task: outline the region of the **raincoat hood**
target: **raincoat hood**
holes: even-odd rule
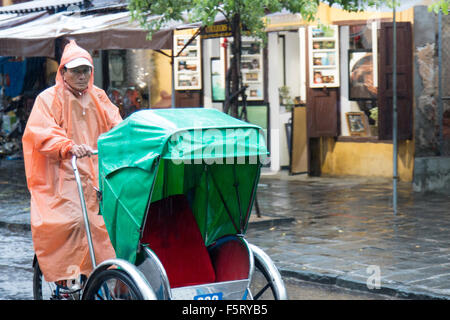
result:
[[[56,86],[59,87],[64,86],[64,81],[61,72],[65,65],[71,61],[77,58],[86,58],[93,66],[93,60],[89,52],[82,48],[78,46],[74,40],[70,40],[70,41],[65,47],[61,58],[61,62],[59,66],[56,78]],[[91,90],[93,85],[94,77],[94,67],[92,67],[92,71],[90,79],[87,90]]]

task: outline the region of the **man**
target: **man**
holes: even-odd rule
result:
[[[77,162],[84,190],[97,263],[116,256],[109,239],[102,216],[98,215],[98,203],[94,189],[98,184],[98,164],[96,156],[91,156],[93,151],[97,149],[97,139],[99,135],[109,130],[122,120],[118,108],[111,103],[104,91],[93,85],[94,74],[93,61],[89,53],[72,41],[64,49],[56,77],[55,85],[40,93],[35,102],[23,136],[23,148],[27,182],[31,197],[31,224],[33,244],[40,268],[47,282],[62,282],[68,279],[77,279],[81,275],[89,275],[92,269],[80,202],[70,158],[75,155],[79,158]]]

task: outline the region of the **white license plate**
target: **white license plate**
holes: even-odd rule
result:
[[[223,294],[222,292],[218,292],[216,293],[206,294],[202,295],[198,295],[194,297],[194,300],[222,300]]]

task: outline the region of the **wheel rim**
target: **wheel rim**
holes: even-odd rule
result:
[[[254,300],[276,300],[275,290],[272,282],[266,271],[261,266],[259,263],[255,263],[255,267],[250,286],[250,291],[252,294]]]
[[[90,300],[143,300],[142,294],[141,294],[131,277],[121,270],[106,270],[97,275],[97,279],[93,279],[92,285],[86,288],[86,293],[83,299]]]

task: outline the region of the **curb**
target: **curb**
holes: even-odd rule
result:
[[[266,219],[258,221],[258,217],[250,220],[248,224],[250,227],[250,225],[256,227],[271,227],[286,223],[291,223],[295,221],[295,218],[287,217],[269,217]]]
[[[403,286],[397,287],[383,285],[380,289],[369,289],[365,283],[356,280],[346,279],[342,276],[327,274],[316,273],[308,271],[300,271],[281,268],[279,270],[281,275],[287,277],[295,278],[300,280],[336,286],[353,290],[378,294],[391,296],[403,299],[416,300],[449,300],[450,297],[431,293],[429,292],[422,292],[409,290]]]

